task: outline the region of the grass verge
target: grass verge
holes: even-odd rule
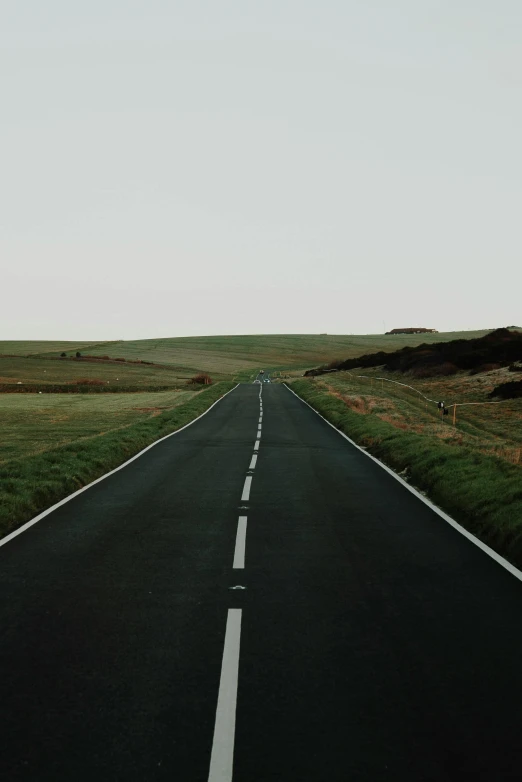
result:
[[[0,537],[5,535],[50,506],[119,465],[151,443],[187,424],[203,413],[216,401],[235,385],[231,381],[211,386],[180,406],[122,429],[103,434],[25,458],[11,460],[0,468]]]
[[[372,415],[361,415],[349,409],[343,401],[309,380],[299,380],[291,384],[292,389],[337,428],[404,477],[414,486],[427,494],[431,500],[475,535],[517,566],[522,568],[522,484],[520,468],[505,461],[464,447],[457,449],[433,436],[404,431]]]

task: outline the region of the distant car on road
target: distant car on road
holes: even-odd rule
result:
[[[260,372],[260,374],[264,374],[264,370],[261,369]]]
[[[264,381],[262,382],[266,383],[270,383],[270,378],[264,378]]]

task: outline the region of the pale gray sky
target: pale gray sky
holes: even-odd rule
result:
[[[148,0],[4,0],[0,5],[0,248],[1,282],[0,339],[72,338],[103,339],[231,333],[369,333],[400,326],[418,325],[446,330],[522,324],[522,3],[517,0]]]

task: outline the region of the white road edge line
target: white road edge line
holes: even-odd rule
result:
[[[208,782],[231,782],[233,775],[233,763],[239,660],[242,609],[229,609],[227,619],[225,638],[215,724]]]
[[[285,385],[286,388],[304,404],[307,406],[352,445],[377,464],[405,487],[408,491],[414,495],[444,520],[496,562],[504,568],[512,575],[520,581],[522,581],[522,572],[503,557],[467,530],[403,479],[389,467],[374,456],[363,449],[354,441],[338,429],[307,402],[297,395],[292,389]]]
[[[252,480],[252,476],[246,476],[244,486],[241,498],[242,501],[248,501],[249,499],[251,487]]]
[[[238,524],[235,547],[233,565],[233,569],[244,569],[245,565],[246,536],[247,522],[247,516],[240,516],[238,520]]]
[[[251,461],[249,468],[250,469],[255,469],[257,460],[257,455],[253,455]]]
[[[256,441],[254,444],[254,450],[257,451],[259,450],[259,441]]]
[[[227,395],[236,389],[239,385],[239,382],[236,386],[217,400],[202,414],[181,428],[157,440],[142,450],[119,466],[56,503],[0,540],[0,547],[4,545],[25,531],[58,508],[65,504],[77,496],[103,480],[109,477],[140,457],[149,450],[168,438],[172,437],[195,423],[204,416]]]

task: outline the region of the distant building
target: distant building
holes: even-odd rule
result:
[[[438,333],[437,329],[419,328],[401,328],[397,329],[393,329],[385,333],[390,335],[403,334],[411,334],[434,333]]]

